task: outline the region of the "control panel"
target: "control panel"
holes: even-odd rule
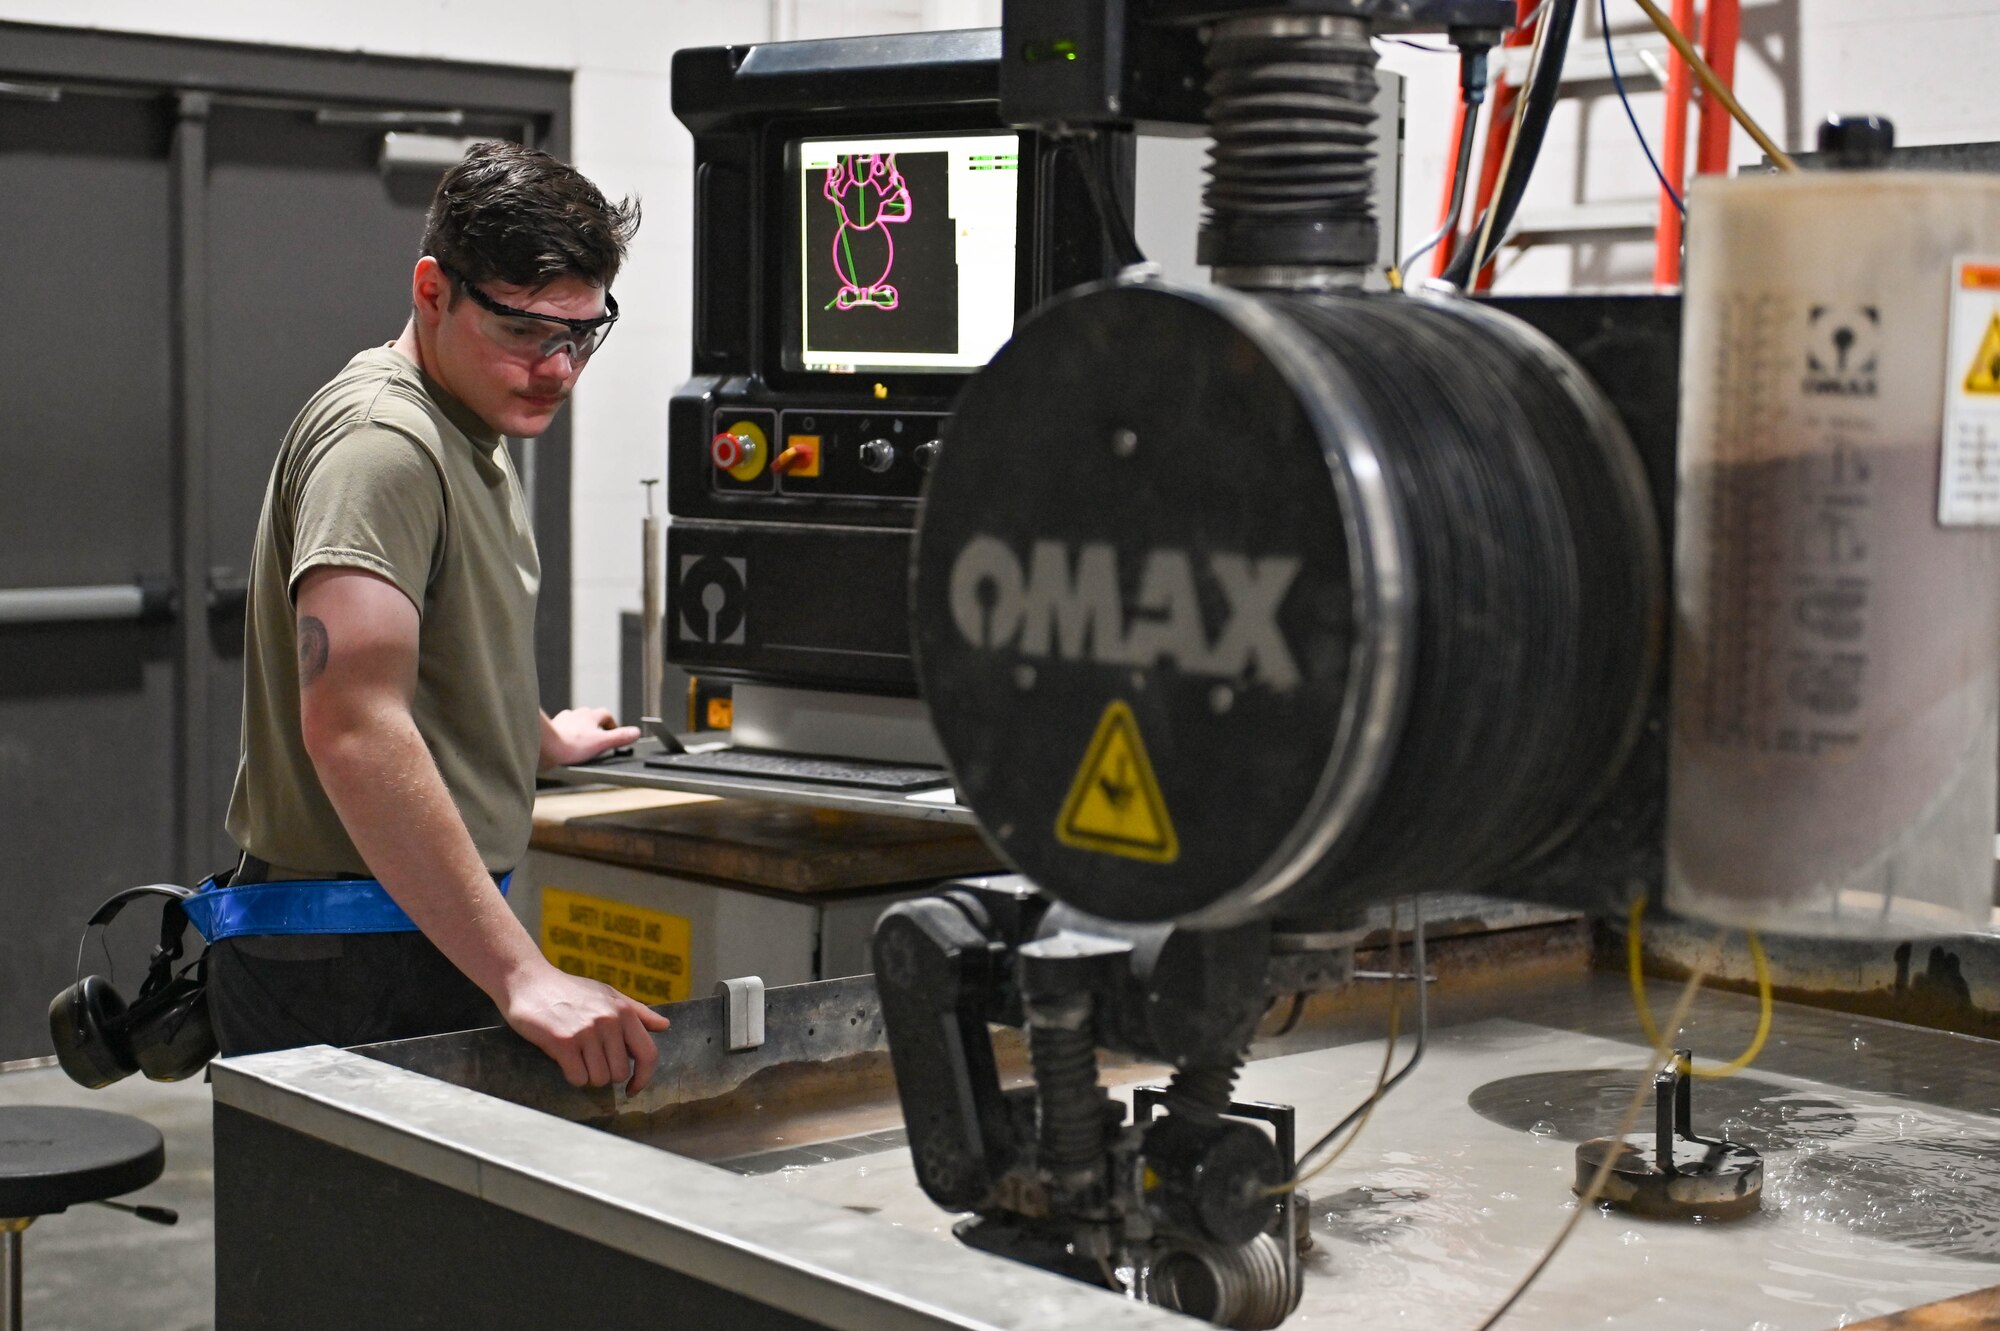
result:
[[[908,643],[907,586],[910,535],[929,466],[938,458],[950,401],[939,394],[872,405],[866,395],[781,395],[744,380],[696,377],[670,402],[668,468],[671,519],[666,536],[669,661],[705,678],[908,695],[916,690]]]
[[[753,411],[726,408],[715,411],[709,447],[709,483],[720,496],[846,497],[916,501],[924,475],[938,455],[945,418],[943,413],[828,409]]]

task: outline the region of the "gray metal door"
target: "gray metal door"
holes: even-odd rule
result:
[[[50,102],[0,95],[0,236],[6,255],[0,290],[0,366],[8,424],[0,433],[0,590],[49,590],[39,614],[13,610],[0,630],[0,1060],[42,1053],[48,1048],[43,1009],[74,967],[78,931],[90,908],[115,888],[172,874],[176,784],[175,628],[126,618],[61,619],[93,610],[86,588],[131,587],[140,575],[169,580],[173,574],[169,117],[159,100],[69,94]],[[126,609],[101,596],[94,613],[114,617]]]
[[[79,932],[92,907],[116,889],[148,881],[190,882],[234,856],[222,823],[237,760],[242,686],[242,580],[270,466],[285,429],[308,395],[362,348],[394,339],[403,324],[423,211],[440,170],[384,173],[380,155],[388,129],[534,139],[561,153],[566,143],[566,75],[88,33],[0,23],[0,303],[0,372],[10,427],[0,433],[0,1063],[47,1053],[46,1001],[73,976]],[[540,658],[546,699],[561,701],[568,689],[568,443],[566,423],[516,456],[531,492],[545,572]],[[111,943],[121,992],[136,992],[153,908],[123,918]],[[103,973],[109,954],[93,941],[83,968]]]

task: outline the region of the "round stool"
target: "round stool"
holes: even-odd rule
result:
[[[22,1331],[22,1232],[37,1218],[62,1211],[73,1205],[106,1200],[148,1185],[162,1175],[165,1145],[158,1129],[129,1115],[83,1108],[0,1105],[0,1329]]]

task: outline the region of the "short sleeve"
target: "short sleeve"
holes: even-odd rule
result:
[[[372,424],[339,435],[317,450],[301,473],[295,492],[293,560],[287,584],[294,601],[301,576],[316,567],[352,567],[372,572],[392,582],[420,610],[443,547],[446,515],[442,480],[432,460],[419,443],[394,429]]]

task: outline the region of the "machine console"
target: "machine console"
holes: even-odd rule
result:
[[[1093,194],[1130,206],[1130,134],[1098,130],[1081,140],[1007,127],[999,111],[1000,33],[989,30],[680,51],[674,60],[674,110],[696,137],[694,375],[673,398],[668,428],[667,659],[686,670],[737,682],[908,696],[915,692],[904,591],[916,505],[957,393],[1012,334],[1018,319],[1051,294],[1106,276],[1115,268]]]

